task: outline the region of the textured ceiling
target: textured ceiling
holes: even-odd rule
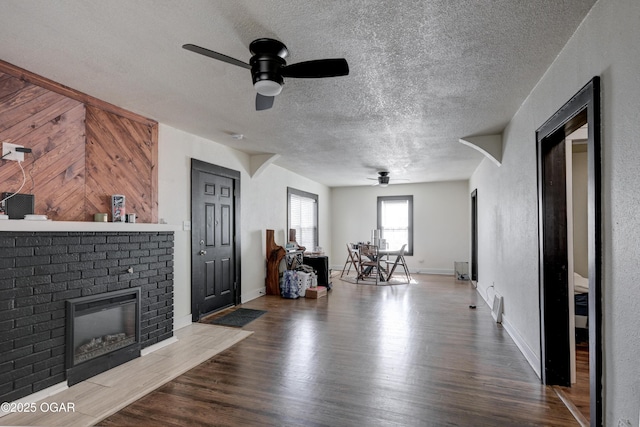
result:
[[[478,165],[483,155],[457,141],[460,137],[500,133],[592,6],[594,0],[393,0],[290,1],[162,0],[2,0],[0,18],[0,59],[166,124],[252,154],[279,153],[276,164],[330,186],[369,185],[378,170],[389,170],[392,178],[404,178],[412,182],[467,179]],[[181,45],[189,42],[249,62],[248,43],[264,36],[284,41],[290,52],[288,64],[315,59],[345,57],[350,65],[350,76],[320,79],[288,79],[272,110],[256,112],[250,71],[182,50]],[[241,141],[231,138],[235,133],[245,135]]]

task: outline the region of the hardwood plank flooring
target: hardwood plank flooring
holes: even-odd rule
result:
[[[552,389],[543,385],[504,329],[493,321],[488,307],[468,282],[455,282],[453,276],[414,275],[417,284],[385,286],[347,283],[333,277],[333,289],[326,298],[289,300],[269,295],[247,302],[241,307],[268,310],[265,314],[243,328],[256,332],[246,339],[187,372],[101,422],[101,426],[130,426],[137,425],[180,426],[216,425],[357,426],[421,425],[428,426],[480,426],[517,425],[574,426],[578,424]]]
[[[580,420],[582,425],[588,426],[590,418],[590,388],[589,365],[589,353],[588,342],[583,342],[576,345],[576,383],[569,387],[556,386],[554,389],[559,394],[561,398],[564,398],[568,406],[571,406],[574,411],[577,411],[576,417]]]

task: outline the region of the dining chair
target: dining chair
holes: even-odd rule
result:
[[[356,281],[357,283],[361,280],[369,279],[373,277],[377,286],[379,279],[384,282],[384,277],[382,273],[382,269],[380,265],[380,258],[378,248],[378,246],[365,244],[360,246],[359,250],[360,258],[359,263],[360,271]]]
[[[387,269],[389,272],[387,278],[388,282],[399,265],[403,266],[404,272],[408,282],[411,282],[412,278],[409,271],[404,255],[406,248],[407,244],[404,244],[401,248],[390,270],[388,267],[391,263],[390,261],[386,261],[387,265]]]
[[[349,274],[351,266],[353,266],[357,274],[359,274],[359,250],[355,248],[353,244],[347,242],[346,247],[347,245],[348,256],[346,260],[340,277],[342,278],[344,274],[346,268],[347,275]]]

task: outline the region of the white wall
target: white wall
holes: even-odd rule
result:
[[[332,257],[330,261],[333,268],[341,270],[347,257],[346,243],[350,242],[367,241],[371,239],[371,231],[377,227],[377,196],[413,195],[414,223],[414,255],[405,257],[411,271],[438,274],[453,274],[454,261],[468,261],[469,255],[470,211],[470,196],[466,180],[434,183],[391,185],[387,187],[369,186],[347,187],[336,187],[331,190],[333,209],[331,215],[332,229]]]
[[[479,293],[486,293],[494,282],[496,290],[505,296],[504,305],[506,326],[540,359],[540,350],[538,288],[538,266],[535,130],[594,76],[601,75],[602,97],[602,182],[603,292],[605,425],[617,425],[620,420],[636,425],[639,419],[640,397],[640,365],[637,356],[640,352],[640,282],[637,277],[640,254],[640,195],[637,169],[640,164],[640,101],[640,0],[599,0],[508,125],[503,135],[504,149],[502,166],[498,168],[487,160],[483,160],[470,181],[470,189],[478,188],[479,220]]]
[[[328,188],[278,166],[270,165],[258,175],[252,178],[250,174],[250,156],[212,141],[160,124],[159,131],[158,173],[159,177],[159,218],[177,227],[175,235],[174,296],[174,313],[178,322],[191,317],[190,258],[190,231],[182,231],[182,221],[190,221],[190,163],[192,158],[239,171],[241,175],[241,274],[242,303],[264,294],[265,264],[265,229],[275,229],[276,244],[284,245],[287,225],[287,186],[317,194],[319,198],[319,244],[329,250],[330,234],[330,200]]]

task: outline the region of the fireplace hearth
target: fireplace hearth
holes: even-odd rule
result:
[[[73,299],[67,301],[67,326],[66,330],[67,378],[68,384],[72,385],[140,356],[140,288],[128,289]]]

